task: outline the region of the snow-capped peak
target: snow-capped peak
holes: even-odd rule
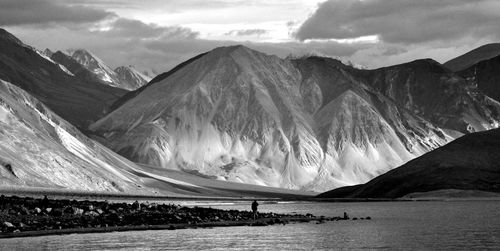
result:
[[[75,50],[68,50],[67,52],[69,56],[70,56],[86,68],[98,76],[100,80],[111,86],[120,87],[119,81],[116,75],[116,73],[99,58],[92,53],[86,50],[82,49],[77,49]]]

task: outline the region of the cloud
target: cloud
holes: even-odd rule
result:
[[[316,39],[342,39],[355,38],[363,36],[378,35],[381,41],[389,43],[412,44],[436,41],[449,41],[466,37],[491,37],[500,38],[500,11],[500,1],[494,0],[400,0],[396,1],[380,0],[329,0],[319,5],[315,13],[300,26],[295,35],[299,40]]]
[[[148,39],[152,38],[161,39],[192,39],[197,37],[200,34],[191,30],[192,29],[176,26],[160,26],[156,24],[147,24],[142,21],[124,18],[118,18],[105,23],[99,28],[93,30],[93,32],[101,35],[133,39],[133,38],[140,39]]]
[[[226,33],[223,35],[234,36],[251,36],[255,35],[258,36],[266,34],[269,31],[262,29],[243,29],[241,30],[233,30]]]
[[[74,5],[68,4],[62,1],[38,0],[2,0],[0,3],[0,25],[6,26],[19,25],[46,25],[58,23],[75,24],[90,23],[100,21],[115,15],[114,13],[103,10],[80,5]]]

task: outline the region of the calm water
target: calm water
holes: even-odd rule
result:
[[[320,224],[309,223],[291,224],[284,226],[254,227],[231,227],[225,228],[148,231],[52,236],[0,240],[0,250],[122,250],[206,249],[225,250],[231,249],[290,250],[303,249],[307,250],[346,249],[384,249],[443,250],[500,249],[500,201],[457,201],[455,202],[388,202],[356,203],[304,203],[282,204],[264,204],[259,207],[260,211],[309,213],[328,216],[340,216],[345,210],[352,217],[372,216],[373,220],[331,222]],[[211,205],[216,208],[249,210],[249,205]]]

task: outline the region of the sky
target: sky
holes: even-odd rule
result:
[[[329,56],[369,68],[375,68],[402,63],[422,58],[432,58],[442,63],[479,46],[500,40],[500,1],[495,0],[269,0],[69,0],[0,0],[0,26],[15,35],[25,43],[40,49],[48,48],[54,51],[81,48],[91,51],[113,67],[124,65],[133,65],[140,70],[163,72],[192,57],[220,46],[242,44],[256,50],[281,57],[311,55]]]

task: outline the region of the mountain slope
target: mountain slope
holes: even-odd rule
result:
[[[447,189],[468,190],[479,190],[500,193],[500,187],[500,134],[500,129],[487,131],[466,135],[444,146],[424,155],[382,175],[363,185],[341,188],[321,194],[319,197],[341,198],[398,198],[411,193],[435,191]]]
[[[465,54],[453,59],[448,61],[449,62],[444,63],[444,66],[453,71],[456,72],[464,70],[481,61],[493,58],[500,55],[500,43],[493,43],[491,44],[483,45]]]
[[[487,60],[482,61],[462,71],[457,73],[462,76],[466,79],[473,84],[477,85],[478,89],[485,93],[485,94],[499,102],[500,102],[500,55]]]
[[[130,90],[135,90],[148,83],[151,79],[151,78],[146,76],[135,69],[134,67],[130,66],[120,66],[122,67],[117,67],[114,71],[117,75],[117,77],[120,82],[120,86],[125,89]]]
[[[369,71],[357,70],[349,70],[356,78],[393,100],[399,105],[428,120],[439,127],[465,133],[492,129],[497,127],[500,120],[499,112],[500,107],[494,102],[477,89],[475,85],[448,70],[434,60],[428,59],[424,60],[418,60],[408,63]]]
[[[58,114],[73,124],[80,128],[84,128],[90,123],[94,121],[102,115],[117,98],[124,94],[123,90],[86,81],[71,75],[66,72],[57,64],[47,57],[43,57],[37,51],[23,43],[5,30],[0,29],[0,78],[20,87],[36,97]]]
[[[98,84],[102,84],[102,80],[96,75],[83,66],[71,57],[60,51],[56,51],[58,52],[53,53],[50,58],[54,61],[62,65],[67,69],[73,74],[86,81],[91,82]]]
[[[218,48],[184,63],[170,72],[159,76],[125,100],[121,106],[91,126],[95,133],[103,136],[103,142],[124,156],[138,162],[213,176],[219,179],[254,184],[320,191],[333,187],[363,182],[393,167],[447,142],[450,138],[439,129],[408,111],[397,107],[394,103],[353,78],[345,71],[328,66],[321,69],[308,62],[284,60],[274,56],[269,56],[240,46]],[[350,128],[357,128],[353,134]],[[315,68],[310,73],[308,67]]]
[[[0,161],[2,165],[0,172],[3,177],[0,181],[2,185],[8,185],[62,188],[97,191],[117,191],[138,192],[142,190],[138,186],[140,180],[135,176],[112,165],[113,164],[124,166],[134,164],[115,154],[99,144],[87,138],[71,125],[52,112],[40,102],[24,91],[7,82],[0,80],[0,142]],[[4,168],[7,164],[11,165],[9,169]]]
[[[75,50],[68,50],[67,54],[84,67],[88,70],[94,74],[104,83],[110,86],[121,88],[119,79],[115,72],[100,59],[96,56],[88,51],[83,49],[77,49]]]
[[[302,73],[302,90],[305,104],[309,104],[308,110],[314,115],[314,119],[317,138],[321,144],[326,157],[322,168],[326,169],[321,176],[336,177],[332,179],[318,180],[316,186],[325,188],[333,185],[338,186],[361,183],[379,175],[407,161],[444,144],[452,138],[427,121],[413,114],[379,93],[369,86],[355,79],[347,70],[354,69],[334,59],[315,57],[310,57],[305,59],[293,60]],[[320,90],[314,99],[314,92],[310,90]],[[329,184],[321,184],[328,180]]]

